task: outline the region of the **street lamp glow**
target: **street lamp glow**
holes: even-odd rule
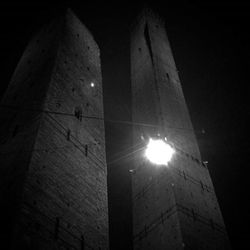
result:
[[[167,166],[172,157],[175,152],[175,150],[168,144],[164,141],[160,139],[154,139],[150,138],[150,139],[145,152],[145,156],[149,159],[148,160],[155,164],[160,165],[165,165]]]

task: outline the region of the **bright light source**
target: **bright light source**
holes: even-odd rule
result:
[[[92,81],[90,84],[91,87],[94,87],[95,85]]]
[[[145,152],[146,157],[153,163],[159,165],[168,165],[168,164],[172,157],[175,152],[175,150],[168,144],[164,141],[160,139],[155,139],[150,138],[150,139]]]

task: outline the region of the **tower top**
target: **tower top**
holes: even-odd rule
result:
[[[85,31],[83,32],[87,32],[88,36],[91,37],[92,41],[95,45],[98,50],[99,50],[99,47],[95,41],[95,39],[92,33],[88,28],[81,20],[77,15],[71,8],[67,8],[65,13],[64,16],[64,17],[66,21],[67,22],[71,23],[71,22],[75,24],[77,26],[81,26],[77,28],[79,28],[83,30]]]
[[[164,18],[163,18],[155,11],[147,5],[145,4],[141,11],[139,13],[136,18],[132,23],[130,27],[130,30],[132,34],[136,28],[137,28],[139,24],[149,22],[153,22],[159,25],[164,26],[165,26],[165,22]]]

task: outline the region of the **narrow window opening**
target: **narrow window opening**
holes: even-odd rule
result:
[[[148,47],[152,63],[153,63],[153,54],[151,46],[150,36],[149,33],[148,24],[146,23],[144,30],[144,35],[147,47]]]
[[[202,190],[204,190],[204,186],[201,180],[200,182]]]
[[[55,227],[54,236],[55,239],[58,239],[59,227],[59,219],[60,218],[56,217]]]
[[[15,137],[19,131],[19,127],[17,124],[14,128],[12,135],[12,137]]]
[[[192,214],[194,222],[196,219],[196,215],[194,209],[192,209]]]
[[[183,176],[185,180],[187,180],[185,172],[183,170]]]
[[[74,114],[76,118],[80,121],[82,121],[82,111],[81,107],[76,107],[75,110]]]
[[[85,240],[83,235],[81,235],[81,250],[85,250]]]
[[[138,48],[139,52],[141,52],[143,50],[140,48]]]
[[[88,145],[85,145],[85,155],[87,158],[88,154]]]
[[[161,223],[164,224],[164,218],[162,212],[161,215]]]
[[[166,73],[166,76],[168,80],[170,79],[169,75],[170,74]]]
[[[66,137],[69,142],[70,140],[71,130],[69,128],[67,131],[67,136]]]

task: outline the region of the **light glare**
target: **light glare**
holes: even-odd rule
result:
[[[173,155],[175,151],[174,150],[171,146],[162,140],[158,139],[155,140],[151,138],[150,139],[145,152],[146,157],[153,163],[159,165],[165,165],[167,166]]]

